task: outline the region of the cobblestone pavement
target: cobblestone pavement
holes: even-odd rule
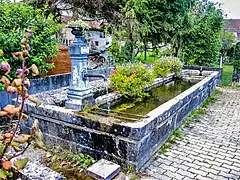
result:
[[[209,106],[207,113],[206,113],[195,120],[188,128],[183,130],[184,135],[182,140],[180,140],[169,149],[167,153],[163,154],[159,154],[149,163],[141,171],[152,177],[146,179],[159,179],[163,180],[174,179],[180,180],[195,179],[203,180],[208,179],[214,179],[218,180],[225,179],[240,179],[240,89],[226,88],[221,89],[222,94],[218,95],[216,103]]]

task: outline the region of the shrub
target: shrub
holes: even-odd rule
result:
[[[175,74],[176,75],[178,75],[182,72],[183,66],[182,62],[177,58],[172,58],[170,61],[171,72]]]
[[[168,75],[170,73],[174,73],[175,75],[179,75],[179,74],[182,70],[183,66],[181,62],[178,58],[172,57],[164,57],[160,59],[161,60],[154,63],[153,72],[157,77],[164,77]]]
[[[141,101],[144,97],[148,96],[148,93],[144,91],[144,87],[145,87],[153,83],[154,77],[150,71],[149,71],[148,67],[142,64],[126,64],[121,66],[117,66],[115,70],[112,73],[110,77],[110,88],[111,88],[122,94],[126,97],[128,98],[132,98],[138,101]]]
[[[31,29],[35,35],[30,43],[31,49],[31,55],[26,58],[26,66],[31,66],[31,64],[36,64],[39,68],[40,73],[45,73],[54,66],[52,65],[54,64],[48,63],[48,60],[54,58],[57,53],[59,48],[58,45],[59,40],[51,37],[60,31],[61,26],[53,20],[52,14],[47,17],[44,16],[45,10],[35,10],[30,6],[25,5],[21,3],[5,3],[0,1],[0,49],[2,49],[5,54],[4,58],[8,60],[8,62],[11,66],[13,71],[12,70],[10,74],[13,78],[14,76],[13,72],[15,72],[16,68],[21,66],[21,62],[20,58],[13,58],[11,54],[13,52],[21,50],[21,46],[18,45],[21,40],[21,34],[23,34],[25,29],[31,27]],[[0,63],[5,59],[0,58]]]
[[[153,72],[156,77],[164,77],[168,75],[171,71],[170,63],[168,59],[166,58],[161,58],[160,61],[155,62],[153,68]]]
[[[0,63],[0,82],[4,84],[6,91],[11,94],[17,94],[17,101],[15,105],[8,105],[1,109],[0,110],[0,118],[5,117],[9,121],[9,125],[6,129],[1,132],[0,137],[0,179],[8,179],[20,170],[24,168],[28,162],[28,158],[21,159],[15,159],[24,153],[28,147],[32,144],[38,147],[43,147],[42,137],[42,133],[38,127],[38,123],[37,119],[33,124],[30,134],[19,134],[19,126],[22,120],[27,120],[28,118],[27,114],[24,114],[24,104],[26,100],[29,100],[37,105],[41,104],[37,100],[28,94],[28,89],[30,86],[30,82],[27,76],[31,73],[33,76],[38,75],[39,72],[37,66],[33,64],[28,69],[25,65],[25,59],[29,54],[30,47],[29,44],[29,40],[32,36],[32,31],[27,29],[26,28],[24,37],[21,41],[22,50],[12,54],[13,58],[20,59],[22,64],[21,68],[16,71],[16,78],[12,81],[6,76],[11,72],[11,68],[8,62],[4,61]],[[1,53],[0,56],[3,56],[4,54],[2,50],[0,50]],[[19,105],[19,97],[21,97]]]

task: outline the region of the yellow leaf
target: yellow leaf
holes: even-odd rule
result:
[[[22,79],[18,78],[20,79],[14,79],[12,83],[13,88],[14,87],[18,87],[22,85]]]
[[[4,55],[4,53],[2,49],[0,49],[0,57]]]
[[[23,169],[27,164],[28,160],[28,158],[23,158],[25,159],[19,159],[14,162],[14,164],[17,168],[17,170]]]

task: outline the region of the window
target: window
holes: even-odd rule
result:
[[[99,41],[95,41],[96,46],[99,46]]]

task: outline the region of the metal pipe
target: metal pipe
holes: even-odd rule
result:
[[[105,75],[101,74],[86,74],[85,77],[95,77],[104,79],[104,81],[107,81],[107,79]]]

